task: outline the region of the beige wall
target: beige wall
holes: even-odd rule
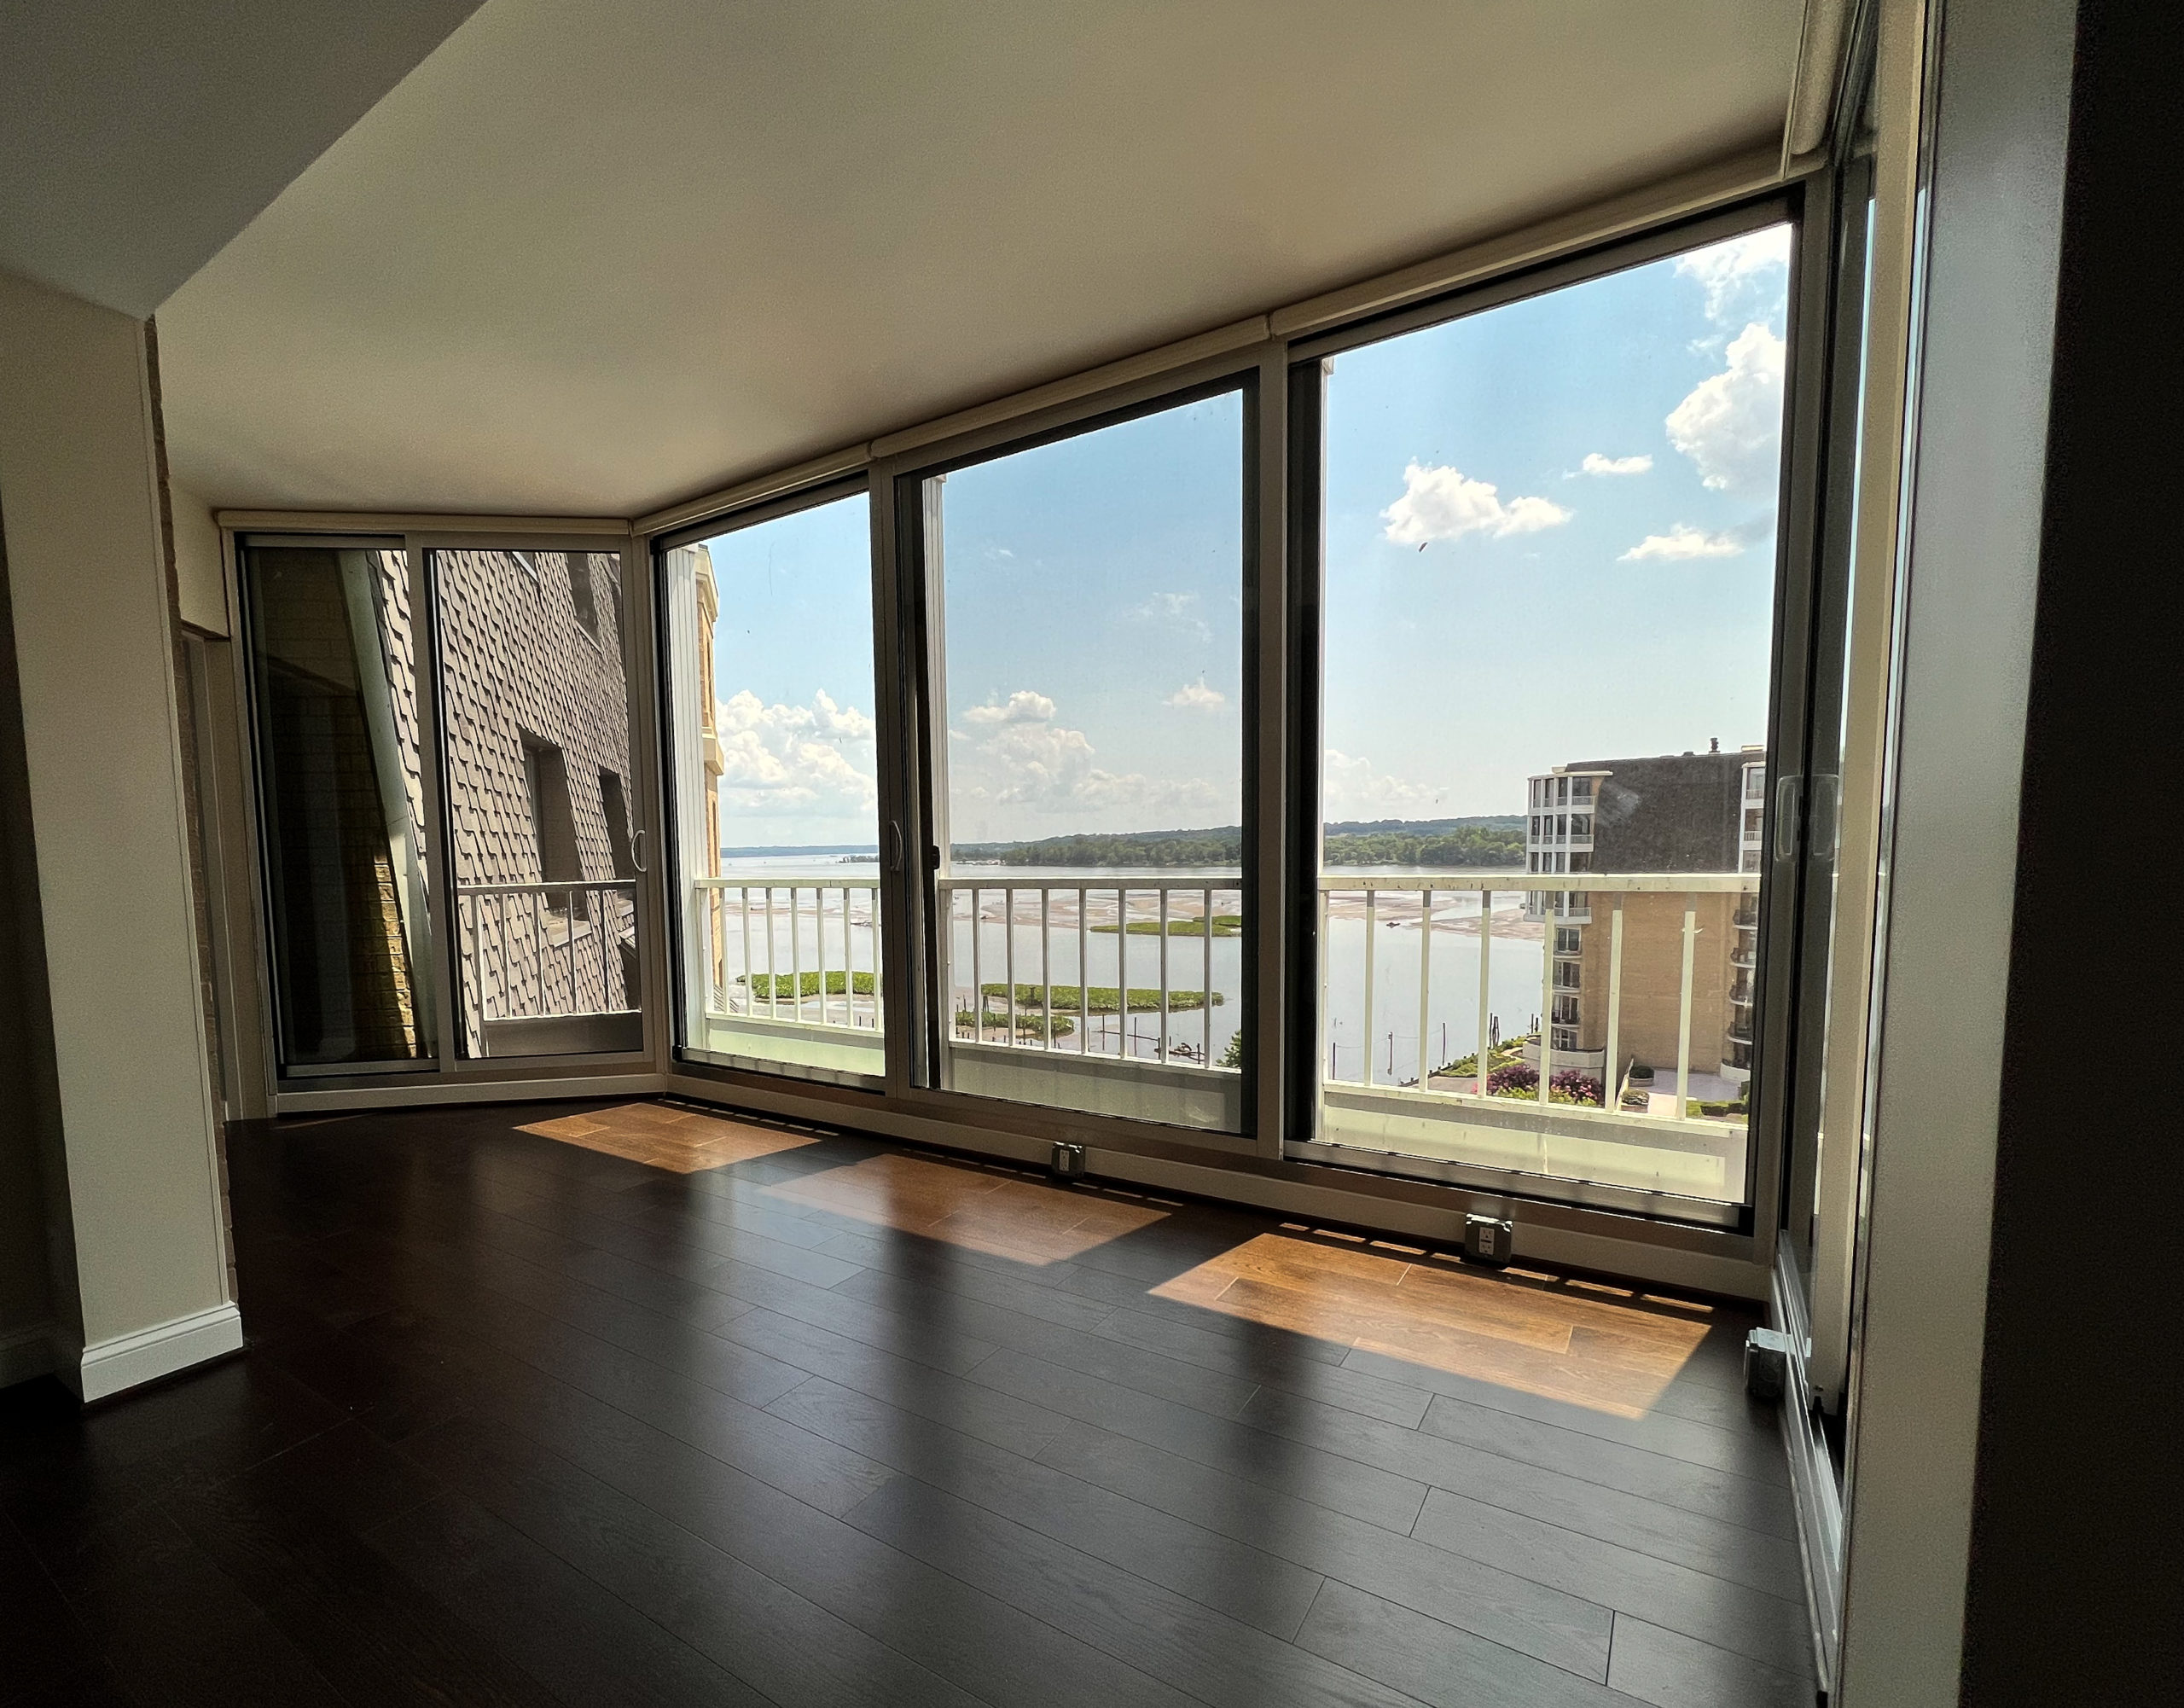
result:
[[[1656,1089],[1670,1089],[1677,1056],[1685,896],[1638,893],[1623,897],[1624,921],[1618,1053],[1622,1060],[1611,1072],[1635,1060],[1664,1072]],[[1690,1066],[1694,1072],[1716,1073],[1726,1057],[1731,952],[1736,938],[1732,919],[1737,898],[1731,895],[1703,894],[1695,898],[1698,933],[1694,943]],[[1603,1049],[1606,1041],[1613,895],[1596,892],[1591,900],[1591,923],[1583,927],[1578,1047],[1588,1051]]]
[[[178,485],[170,484],[169,494],[173,530],[179,615],[184,623],[207,634],[225,637],[229,633],[225,573],[220,532],[209,508],[196,494]]]
[[[45,1008],[34,863],[29,857],[29,818],[4,553],[0,549],[0,1386],[49,1368],[52,1303],[39,1144],[57,1129],[51,1115],[51,1052],[42,1024]]]
[[[64,1366],[95,1396],[239,1345],[240,1324],[229,1303],[186,847],[171,633],[157,495],[151,394],[142,322],[0,273],[0,524],[4,524],[31,845],[42,935],[59,1129],[48,1185],[63,1201],[78,1308],[61,1325]]]

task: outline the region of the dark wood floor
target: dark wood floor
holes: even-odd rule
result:
[[[555,1105],[299,1120],[230,1135],[247,1355],[81,1415],[49,1380],[0,1392],[0,1704],[715,1704],[1267,1705],[1809,1704],[1808,1643],[1789,1496],[1773,1420],[1740,1395],[1741,1318],[1550,1275],[1490,1279],[1426,1250],[1212,1205],[1102,1192],[857,1141],[693,1127],[679,1114]]]

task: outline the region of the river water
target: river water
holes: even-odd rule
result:
[[[1419,904],[1413,897],[1382,895],[1373,929],[1372,1012],[1368,1032],[1364,901],[1361,892],[1330,894],[1323,942],[1327,1000],[1319,1040],[1322,1072],[1345,1082],[1359,1080],[1369,1044],[1375,1083],[1414,1081],[1420,1071],[1419,996],[1421,973],[1430,973],[1423,1066],[1429,1070],[1474,1049],[1479,1021],[1479,897],[1476,890],[1436,892],[1427,967],[1422,965]],[[1016,984],[1159,986],[1162,940],[1159,934],[1115,932],[1115,880],[1078,871],[996,866],[961,870],[983,886],[976,933],[977,984],[1004,983],[1013,940]],[[1209,1008],[1170,1013],[1170,1049],[1220,1060],[1240,1023],[1244,938],[1171,932],[1166,938],[1169,989],[1194,991],[1210,987],[1220,1000]],[[1542,928],[1521,920],[1521,892],[1496,893],[1485,1005],[1504,1036],[1528,1031],[1542,1007]],[[827,855],[733,857],[723,861],[723,877],[764,872],[814,884],[877,877],[877,861]],[[973,929],[968,895],[956,898],[950,935],[951,1010],[972,1005]],[[849,894],[849,951],[853,967],[864,972],[876,964],[868,893]],[[821,921],[806,892],[796,923],[799,959],[806,973],[817,967]],[[839,972],[843,965],[843,902],[839,892],[824,898],[826,966]],[[1157,1054],[1158,1014],[1129,1015],[1133,1054]],[[1094,1051],[1115,1052],[1122,1017],[1094,1015],[1087,1043]],[[776,892],[775,964],[785,975],[791,966],[787,897]],[[1130,900],[1133,922],[1157,922],[1157,893],[1136,889]],[[741,932],[730,902],[727,950],[731,984],[741,972]],[[1205,902],[1194,889],[1172,899],[1170,918],[1196,917]],[[767,971],[763,926],[754,895],[752,963]],[[1236,892],[1214,889],[1215,915],[1240,911]],[[1086,891],[1081,938],[1089,979],[1079,979],[1078,886]],[[1040,929],[1038,885],[1050,886],[1047,931]],[[1014,921],[1004,915],[1002,886],[1016,887]]]

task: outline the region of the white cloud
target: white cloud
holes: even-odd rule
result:
[[[1050,698],[1031,690],[1019,690],[1011,694],[1006,703],[971,707],[963,715],[964,723],[979,728],[1008,724],[1038,724],[1050,722],[1055,712],[1055,702]]]
[[[1599,477],[1629,476],[1649,472],[1653,466],[1653,457],[1646,453],[1612,458],[1595,452],[1587,454],[1580,466],[1584,474]]]
[[[1719,489],[1771,489],[1776,479],[1786,352],[1785,342],[1757,322],[1750,323],[1728,346],[1726,370],[1701,381],[1665,419],[1670,444],[1694,463],[1706,487]]]
[[[1637,545],[1620,555],[1621,561],[1682,561],[1734,556],[1743,553],[1745,543],[1735,532],[1709,532],[1677,522],[1664,534],[1649,535]]]
[[[1441,805],[1444,793],[1441,789],[1377,772],[1368,758],[1347,756],[1333,748],[1326,749],[1323,777],[1323,814],[1328,821],[1368,820],[1380,817],[1432,816],[1414,810]]]
[[[950,787],[958,835],[973,840],[1026,834],[1024,816],[1069,816],[1076,828],[1107,828],[1107,815],[1136,817],[1157,810],[1174,823],[1219,822],[1236,810],[1234,786],[1224,791],[1202,779],[1156,779],[1136,772],[1117,774],[1099,766],[1087,735],[1055,721],[1055,701],[1028,688],[1014,693],[1004,704],[975,707],[963,714],[950,757]]]
[[[1405,493],[1380,514],[1386,523],[1385,537],[1392,542],[1421,546],[1430,541],[1457,538],[1473,532],[1500,537],[1535,532],[1568,521],[1572,512],[1542,497],[1525,495],[1503,503],[1495,485],[1467,477],[1450,466],[1423,466],[1413,462],[1405,467]]]
[[[746,688],[716,706],[716,723],[723,764],[721,784],[725,799],[734,812],[746,816],[869,814],[876,809],[877,793],[873,752],[874,723],[869,716],[818,690],[810,706],[766,705]]]
[[[1218,690],[1212,688],[1202,680],[1187,684],[1165,699],[1165,705],[1180,709],[1211,712],[1226,705],[1226,696]]]
[[[1791,247],[1790,229],[1786,224],[1763,229],[1683,255],[1676,264],[1677,276],[1696,280],[1705,290],[1705,311],[1709,319],[1726,328],[1750,317],[1756,309],[1778,306],[1786,288],[1786,277],[1777,278],[1773,270],[1781,269],[1786,276]]]

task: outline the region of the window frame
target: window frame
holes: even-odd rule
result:
[[[1827,336],[1802,290],[1833,194],[1824,166],[1789,177],[1740,160],[1524,232],[812,459],[630,520],[224,510],[216,516],[226,538],[372,537],[370,543],[402,543],[419,575],[427,545],[614,550],[625,555],[618,585],[633,679],[652,712],[632,721],[632,831],[653,854],[646,865],[648,1059],[576,1057],[460,1061],[442,1044],[438,1072],[362,1072],[309,1083],[279,1078],[262,1049],[266,1107],[287,1112],[497,1094],[493,1081],[609,1095],[679,1090],[794,1119],[839,1120],[876,1132],[1043,1162],[1051,1140],[1093,1144],[1111,1155],[1118,1176],[1298,1207],[1318,1198],[1318,1213],[1424,1232],[1469,1209],[1526,1204],[1525,1218],[1563,1258],[1749,1292],[1771,1260],[1778,1217],[1769,1130],[1755,1122],[1758,1187],[1730,1222],[1674,1220],[1647,1203],[1559,1192],[1540,1177],[1438,1177],[1362,1168],[1357,1153],[1327,1158],[1284,1140],[1310,1057],[1319,992],[1306,909],[1293,903],[1317,883],[1316,657],[1320,438],[1316,357],[1664,255],[1788,213],[1799,224],[1799,263],[1792,278],[1780,545],[1783,566],[1804,546],[1797,507],[1813,452],[1801,404],[1814,346]],[[1256,705],[1244,728],[1253,907],[1249,1132],[1241,1139],[941,1094],[913,1083],[903,1045],[925,979],[909,976],[925,887],[891,865],[920,846],[917,658],[901,618],[912,593],[897,545],[903,476],[943,462],[1055,433],[1228,376],[1258,376],[1245,427],[1258,439],[1246,470],[1246,673],[1257,672]],[[670,981],[666,728],[656,555],[662,542],[706,537],[774,508],[798,508],[828,486],[867,482],[870,509],[883,883],[882,962],[892,995],[886,1083],[870,1091],[680,1059]],[[1788,914],[1778,874],[1760,937],[1770,947]],[[429,696],[421,696],[421,735],[439,751]],[[431,883],[435,951],[444,939],[437,872]],[[255,790],[243,811],[256,858]],[[1780,1074],[1763,1078],[1763,1105],[1782,1088]],[[1770,752],[1796,752],[1769,723]],[[1309,768],[1312,788],[1301,799],[1293,780]]]
[[[633,889],[639,972],[640,1044],[634,1049],[468,1056],[461,1049],[462,983],[452,810],[446,791],[447,756],[441,737],[445,712],[445,665],[439,642],[443,619],[439,585],[431,561],[436,551],[491,551],[509,554],[541,585],[536,553],[585,554],[604,554],[627,561],[636,547],[630,537],[546,531],[518,534],[482,527],[408,532],[404,537],[410,562],[413,637],[417,656],[420,760],[426,816],[435,840],[428,850],[427,886],[431,893],[436,1008],[440,1055],[449,1078],[463,1080],[613,1075],[651,1069],[659,1034],[662,936],[656,886],[642,873]],[[659,753],[650,737],[649,641],[625,601],[620,641],[631,785],[659,775]],[[641,788],[636,810],[657,806],[658,790]],[[603,642],[591,639],[604,658]]]
[[[1828,330],[1815,322],[1814,258],[1832,249],[1826,175],[1769,189],[1729,204],[1296,340],[1288,347],[1292,481],[1290,523],[1294,728],[1289,734],[1288,859],[1316,885],[1322,810],[1320,614],[1324,601],[1323,479],[1327,362],[1338,355],[1625,271],[1777,223],[1792,227],[1781,453],[1777,484],[1774,607],[1766,731],[1769,753],[1803,753],[1811,707],[1805,671],[1816,563],[1809,529],[1815,427],[1809,369]],[[1641,1215],[1654,1228],[1723,1231],[1749,1240],[1766,1238],[1776,1225],[1788,1086],[1786,1008],[1794,993],[1796,923],[1804,909],[1798,837],[1787,859],[1765,859],[1755,980],[1767,1025],[1753,1045],[1760,1102],[1751,1120],[1741,1200],[1732,1205],[1438,1159],[1396,1157],[1329,1143],[1318,1137],[1317,991],[1292,992],[1291,1080],[1285,1091],[1285,1158],[1391,1178],[1468,1188],[1506,1200]],[[1299,967],[1316,965],[1316,916],[1301,909],[1291,923],[1291,956]],[[1536,809],[1567,813],[1575,793],[1570,778],[1554,779]],[[1773,790],[1764,803],[1763,849],[1775,847]]]
[[[705,515],[642,539],[654,634],[653,714],[659,720],[658,788],[663,832],[657,883],[665,923],[664,938],[680,957],[686,923],[681,875],[683,852],[674,828],[681,822],[674,779],[671,636],[662,611],[665,557],[670,552],[862,496],[867,500],[867,539],[877,555],[876,484],[865,470],[829,475]],[[892,1075],[858,1076],[751,1057],[712,1061],[689,1054],[687,1041],[691,1021],[679,965],[670,969],[661,1053],[668,1069],[736,1089],[791,1089],[868,1101],[886,1095]],[[887,751],[895,714],[882,673],[884,645],[876,577],[870,577],[875,736],[880,802],[875,828],[880,839],[881,907],[879,968],[890,1018],[881,1035],[892,1064],[902,979],[893,944],[894,898],[889,887]]]
[[[430,584],[428,553],[439,549],[505,551],[535,586],[537,551],[608,553],[628,563],[637,543],[627,521],[607,519],[492,519],[345,514],[223,512],[219,514],[236,643],[229,648],[239,776],[247,781],[232,836],[248,877],[257,991],[250,996],[254,1025],[238,1042],[237,1081],[247,1107],[274,1113],[456,1100],[529,1083],[548,1091],[578,1080],[605,1091],[629,1086],[631,1076],[654,1073],[659,1008],[659,922],[653,879],[641,871],[636,891],[644,1042],[637,1051],[467,1057],[455,1045],[459,990],[450,921],[456,917],[440,743],[442,676],[436,591]],[[424,848],[425,948],[418,961],[432,1007],[432,1054],[410,1061],[288,1065],[279,1028],[260,744],[261,722],[247,642],[257,622],[241,565],[252,548],[285,548],[403,551],[410,590]],[[648,716],[651,601],[624,600],[621,631],[630,724],[630,828],[649,848],[659,846],[657,760]]]
[[[1264,952],[1269,907],[1281,906],[1264,810],[1263,753],[1269,735],[1265,674],[1265,462],[1281,454],[1264,430],[1266,366],[1263,346],[1255,346],[1078,398],[1054,408],[950,436],[874,462],[874,491],[887,491],[892,526],[882,560],[892,648],[892,674],[902,715],[896,783],[902,862],[886,869],[899,935],[897,951],[917,1012],[900,1040],[890,1036],[889,1095],[902,1108],[926,1118],[1029,1135],[1040,1142],[1116,1143],[1175,1153],[1204,1149],[1241,1157],[1265,1154],[1278,1140],[1264,1120],[1265,1039],[1280,1002]],[[1240,1029],[1247,1039],[1238,1130],[1227,1132],[1009,1101],[950,1089],[938,1083],[944,1020],[934,998],[940,967],[939,924],[932,886],[944,861],[932,834],[936,793],[946,787],[945,716],[935,716],[934,684],[944,679],[942,569],[927,549],[926,485],[928,479],[1232,392],[1240,398],[1241,623],[1240,890],[1247,923],[1241,950]],[[890,794],[883,761],[883,809]]]

